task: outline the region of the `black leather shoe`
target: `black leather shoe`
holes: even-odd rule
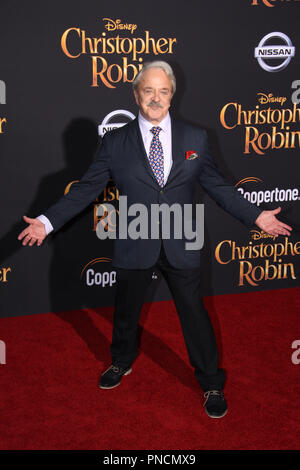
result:
[[[204,404],[205,410],[208,416],[212,418],[221,418],[227,413],[228,409],[226,401],[223,392],[220,390],[209,390],[204,393],[204,398],[205,396],[206,400]]]
[[[128,375],[132,371],[131,367],[127,368],[123,368],[123,367],[112,364],[111,365],[101,376],[100,382],[99,383],[99,387],[103,389],[110,389],[115,387],[119,385],[121,381],[123,375]]]

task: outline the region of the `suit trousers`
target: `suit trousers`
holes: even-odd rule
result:
[[[112,362],[123,367],[130,367],[138,355],[137,338],[137,332],[140,315],[147,289],[152,280],[153,270],[159,269],[166,281],[173,297],[178,314],[190,362],[195,371],[196,379],[203,390],[222,389],[225,381],[225,372],[218,367],[218,351],[214,331],[207,311],[204,306],[200,286],[200,268],[186,269],[177,269],[168,262],[162,243],[162,247],[158,261],[153,267],[146,269],[130,269],[116,268],[117,276],[117,284],[111,349]]]

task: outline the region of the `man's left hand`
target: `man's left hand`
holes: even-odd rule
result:
[[[281,222],[276,218],[276,214],[277,214],[282,210],[279,206],[276,210],[266,210],[262,212],[256,220],[255,224],[265,232],[276,237],[279,235],[285,235],[290,236],[290,232],[292,231],[292,228],[286,224]]]

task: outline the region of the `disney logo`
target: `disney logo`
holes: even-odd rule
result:
[[[106,21],[105,28],[107,31],[124,30],[129,30],[132,35],[137,28],[137,25],[135,24],[122,23],[120,19],[113,20],[108,18],[103,18],[103,21]]]
[[[282,107],[282,105],[287,101],[287,98],[285,97],[277,97],[273,96],[273,93],[266,94],[262,93],[257,93],[258,96],[260,96],[260,98],[258,98],[259,103],[263,104],[274,103],[280,103]]]
[[[272,235],[270,235],[263,231],[253,230],[251,230],[252,235],[252,239],[255,240],[259,240],[263,238],[270,238],[274,240],[275,240],[276,237]]]

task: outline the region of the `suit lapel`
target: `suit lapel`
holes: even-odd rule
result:
[[[179,122],[177,121],[171,116],[171,132],[172,138],[171,136],[172,146],[172,157],[173,163],[165,186],[170,184],[179,174],[181,170],[180,165],[183,161],[182,138],[183,138],[182,131],[181,127]]]

